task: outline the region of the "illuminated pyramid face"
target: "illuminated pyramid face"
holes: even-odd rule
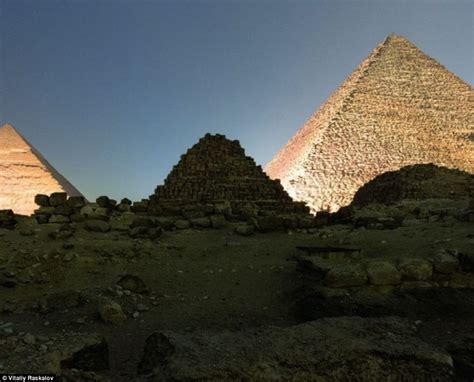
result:
[[[384,40],[359,66],[266,166],[265,170],[272,179],[279,179],[289,194],[296,200],[304,201],[315,211],[328,209],[332,211],[350,203],[357,189],[381,173],[398,169],[407,165],[429,162],[474,173],[474,89],[420,50],[403,37],[392,35]]]
[[[40,194],[50,194],[54,192],[66,192],[71,196],[80,196],[79,191],[75,188],[46,161],[43,156],[28,143],[12,126],[7,124],[0,128],[0,209],[13,209],[15,213],[19,214],[30,215],[37,207],[34,202],[35,195]]]

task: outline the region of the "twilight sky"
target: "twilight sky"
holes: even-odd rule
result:
[[[90,199],[103,194],[118,198],[126,196],[134,200],[149,196],[187,149],[207,132],[225,134],[230,138],[240,140],[247,153],[264,165],[385,36],[391,33],[403,35],[470,84],[474,84],[474,3],[469,0],[343,1],[217,0],[213,1],[101,0],[0,0],[0,124],[11,123],[67,178]]]

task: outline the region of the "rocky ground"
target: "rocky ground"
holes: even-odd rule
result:
[[[219,228],[189,228],[166,230],[155,238],[131,238],[129,232],[116,229],[100,233],[83,224],[36,224],[30,219],[20,219],[15,229],[0,229],[0,372],[54,372],[62,375],[63,380],[300,380],[349,380],[354,374],[367,381],[452,380],[471,381],[474,377],[474,281],[469,270],[474,257],[474,222],[470,218],[468,200],[405,201],[397,206],[371,205],[356,211],[349,221],[315,228],[240,235],[235,232],[238,223],[227,222]],[[371,278],[359,285],[331,284],[328,278],[310,276],[300,260],[314,247],[331,248],[332,254],[322,257],[328,262],[352,264],[337,248],[350,249],[359,262],[382,261],[392,263],[400,279],[396,282],[374,286]],[[434,272],[415,281],[409,280],[400,265],[407,259],[420,259],[434,265],[434,257],[442,251],[456,260],[456,272],[446,280],[434,280]]]

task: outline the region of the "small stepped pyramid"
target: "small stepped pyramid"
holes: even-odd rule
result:
[[[278,181],[271,180],[255,162],[251,157],[247,156],[239,141],[226,139],[224,135],[215,135],[207,134],[183,155],[166,179],[163,185],[157,187],[154,194],[150,198],[150,205],[175,205],[210,204],[230,202],[234,208],[247,203],[252,203],[263,209],[293,212],[308,211],[303,203],[294,203]]]
[[[55,169],[46,160],[38,151],[23,138],[13,126],[6,124],[0,128],[0,210],[5,209],[12,209],[16,214],[30,215],[38,206],[34,203],[35,195],[40,194],[50,194],[54,192],[65,192],[72,196],[81,196],[80,192]]]
[[[287,192],[296,200],[304,201],[315,211],[327,210],[334,211],[350,203],[355,193],[360,187],[380,174],[396,170],[408,165],[429,163],[474,173],[474,93],[473,88],[423,52],[405,38],[397,35],[390,35],[372,52],[266,166],[265,171],[273,179],[280,179]]]

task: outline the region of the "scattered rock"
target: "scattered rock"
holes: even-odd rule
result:
[[[189,228],[191,224],[190,223],[188,220],[183,220],[181,219],[174,222],[174,225],[178,230],[187,229]]]
[[[59,206],[66,203],[67,201],[67,193],[63,192],[54,192],[56,193],[52,193],[49,198],[49,205],[54,207]]]
[[[452,255],[445,250],[441,250],[436,253],[433,259],[433,265],[434,271],[440,273],[445,274],[449,274],[454,273],[458,269],[459,263],[458,258]]]
[[[125,274],[125,275],[121,277],[117,284],[121,286],[124,290],[128,290],[133,292],[136,293],[143,293],[147,292],[148,289],[146,285],[142,279],[138,276],[130,274]]]
[[[55,311],[68,309],[80,306],[83,302],[82,296],[80,292],[72,290],[66,290],[68,291],[54,292],[40,298],[39,303],[39,307],[41,312],[45,313]]]
[[[333,268],[327,273],[324,280],[326,285],[331,287],[338,288],[361,286],[367,284],[367,275],[365,271],[359,266],[345,265]]]
[[[102,220],[87,220],[86,223],[86,228],[91,231],[98,232],[106,233],[110,231],[111,227],[109,223]]]
[[[126,316],[123,311],[121,305],[114,301],[110,299],[102,298],[99,302],[98,307],[98,311],[101,318],[104,322],[109,323],[116,325],[121,323],[126,320]]]
[[[212,227],[218,229],[223,228],[227,226],[227,222],[224,216],[222,215],[212,215],[210,218]]]
[[[370,284],[375,285],[396,285],[400,283],[401,279],[401,275],[398,269],[392,264],[386,261],[371,261],[367,266],[367,273]]]
[[[96,335],[89,335],[81,338],[81,342],[75,342],[57,350],[48,355],[48,368],[51,372],[64,374],[65,370],[99,371],[104,371],[109,369],[109,360],[108,345],[106,341],[102,336]]]
[[[203,218],[195,218],[190,220],[190,222],[193,227],[200,228],[206,228],[211,226],[211,221],[210,219],[206,217],[201,217]]]
[[[37,205],[42,207],[46,207],[50,206],[49,200],[49,196],[41,194],[37,194],[39,195],[36,195],[34,200]]]
[[[235,229],[235,233],[236,233],[242,236],[248,236],[252,235],[255,231],[255,227],[253,225],[247,224],[239,224]]]
[[[403,279],[409,281],[425,281],[431,279],[433,272],[433,264],[426,260],[416,258],[402,259],[399,264],[399,268]]]

